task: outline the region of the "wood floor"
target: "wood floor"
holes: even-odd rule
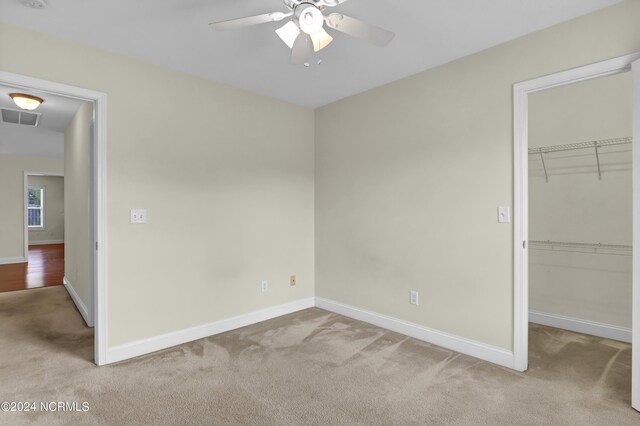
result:
[[[0,292],[4,292],[34,288],[62,285],[64,273],[64,244],[54,244],[50,245],[37,245],[29,247],[29,262],[16,264],[0,265]]]

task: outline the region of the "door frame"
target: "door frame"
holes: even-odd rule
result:
[[[620,57],[514,84],[513,93],[514,144],[513,149],[514,175],[514,221],[513,225],[514,287],[514,327],[513,332],[514,368],[519,371],[525,371],[528,367],[528,292],[529,288],[528,277],[528,145],[528,95],[537,92],[561,86],[631,71],[632,63],[640,58],[640,52]],[[633,154],[632,166],[633,174],[633,246],[640,247],[640,119],[634,116],[634,123],[632,148]],[[636,326],[640,320],[640,250],[633,250],[633,269],[633,346],[640,349],[640,327]],[[634,359],[632,373],[632,406],[640,409],[640,350],[633,350]],[[640,66],[636,74],[637,64],[634,68],[633,88],[635,92],[634,103],[640,95],[640,81],[636,77],[640,72]],[[640,104],[634,104],[634,112],[640,110]]]
[[[93,284],[89,290],[93,295],[91,303],[95,325],[94,332],[94,362],[98,365],[107,364],[107,326],[108,322],[107,301],[107,95],[101,92],[8,72],[0,70],[0,84],[26,90],[34,90],[50,94],[93,103],[94,118],[93,139],[94,143],[93,154],[91,160],[92,180],[93,234],[95,241],[95,247],[93,259]]]
[[[27,196],[28,184],[28,178],[31,176],[56,177],[64,177],[63,173],[35,172],[31,171],[23,171],[23,193],[24,235],[24,242],[23,255],[26,263],[28,263],[28,250],[29,246],[28,231],[28,210],[27,206],[28,202]]]

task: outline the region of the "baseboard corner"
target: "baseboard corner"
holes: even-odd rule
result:
[[[451,350],[511,369],[515,369],[515,357],[513,351],[491,345],[405,321],[400,319],[381,314],[320,297],[316,297],[316,307],[393,331]]]

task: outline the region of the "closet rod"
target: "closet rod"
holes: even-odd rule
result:
[[[543,241],[539,240],[531,240],[528,242],[532,245],[555,247],[577,248],[584,249],[596,250],[601,249],[627,252],[632,251],[632,246],[630,245],[604,244],[600,243],[579,243],[573,242],[555,241],[547,240]]]

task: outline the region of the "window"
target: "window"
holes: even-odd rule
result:
[[[27,208],[28,212],[28,228],[33,230],[36,229],[44,229],[44,212],[45,190],[44,186],[28,186],[28,204]]]

